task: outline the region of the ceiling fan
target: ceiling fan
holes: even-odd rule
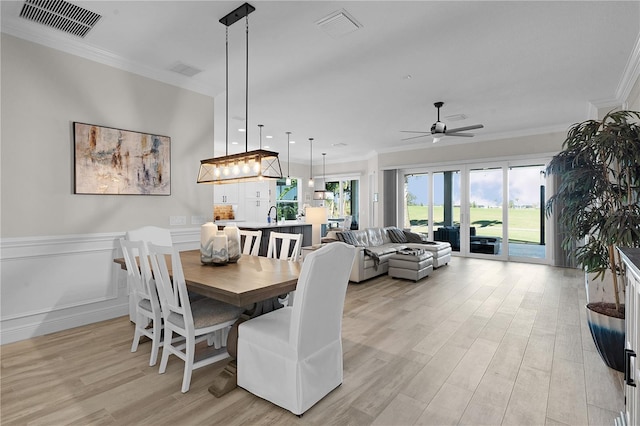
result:
[[[467,133],[460,133],[470,130],[479,129],[485,127],[481,124],[479,124],[468,126],[451,129],[447,129],[446,125],[440,121],[440,109],[444,104],[444,102],[435,102],[434,105],[437,109],[437,121],[432,126],[430,132],[418,131],[401,131],[407,133],[422,133],[421,135],[410,137],[401,140],[408,140],[433,135],[433,143],[439,142],[440,139],[445,136],[452,136],[471,137],[475,134]]]

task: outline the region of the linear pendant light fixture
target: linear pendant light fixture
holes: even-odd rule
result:
[[[278,153],[262,149],[260,140],[260,149],[251,151],[248,150],[248,90],[249,30],[248,15],[254,11],[255,7],[245,2],[244,4],[222,18],[218,21],[226,26],[226,109],[225,122],[226,128],[225,135],[226,151],[225,156],[201,160],[197,183],[204,183],[221,184],[248,181],[255,181],[267,178],[272,179],[282,179],[282,173]],[[242,18],[246,19],[246,52],[245,81],[245,152],[229,155],[228,151],[229,139],[229,52],[229,45],[228,38],[230,26]],[[261,131],[263,125],[259,125]]]

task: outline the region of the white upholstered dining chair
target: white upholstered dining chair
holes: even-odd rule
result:
[[[242,254],[247,255],[258,256],[259,251],[261,242],[262,231],[239,230],[240,235],[245,237],[242,252]]]
[[[152,346],[149,365],[156,365],[159,348],[162,342],[162,313],[154,280],[150,268],[146,245],[143,241],[132,241],[120,239],[121,246],[127,270],[128,282],[131,287],[130,296],[135,306],[135,328],[131,352],[137,352],[141,336],[146,336],[151,340]]]
[[[289,260],[296,261],[300,259],[302,234],[293,234],[287,233],[271,232],[269,236],[269,243],[266,257],[273,258],[277,258],[283,260]],[[292,241],[295,245],[291,248]]]
[[[193,370],[211,364],[229,356],[225,348],[212,352],[211,356],[195,361],[196,344],[205,340],[209,343],[212,335],[233,325],[244,309],[206,297],[190,302],[179,253],[175,247],[148,244],[148,248],[153,272],[160,297],[165,302],[162,306],[165,332],[162,357],[159,371],[162,375],[166,370],[169,357],[172,354],[183,360],[185,364],[181,391],[185,394],[189,389]],[[184,341],[180,343],[173,341],[173,333],[184,337]],[[171,276],[166,261],[166,256],[170,256],[171,262]]]
[[[297,286],[295,304],[291,307],[285,307],[251,319],[239,325],[237,359],[238,372],[237,381],[238,385],[252,393],[296,414],[301,415],[331,391],[343,382],[343,359],[341,333],[342,319],[345,296],[351,268],[356,251],[354,247],[341,242],[335,242],[315,251],[307,256],[303,264]]]

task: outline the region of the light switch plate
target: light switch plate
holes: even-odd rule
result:
[[[186,225],[187,222],[186,217],[187,216],[170,216],[170,218],[169,222],[170,226],[175,226]]]

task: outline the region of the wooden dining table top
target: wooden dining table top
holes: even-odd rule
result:
[[[181,251],[180,256],[186,284],[189,290],[208,297],[241,307],[245,307],[295,290],[301,267],[301,263],[258,256],[243,255],[237,263],[229,263],[223,266],[205,265],[200,262],[200,250]],[[126,269],[124,258],[117,258],[113,261],[120,264],[122,268]]]

